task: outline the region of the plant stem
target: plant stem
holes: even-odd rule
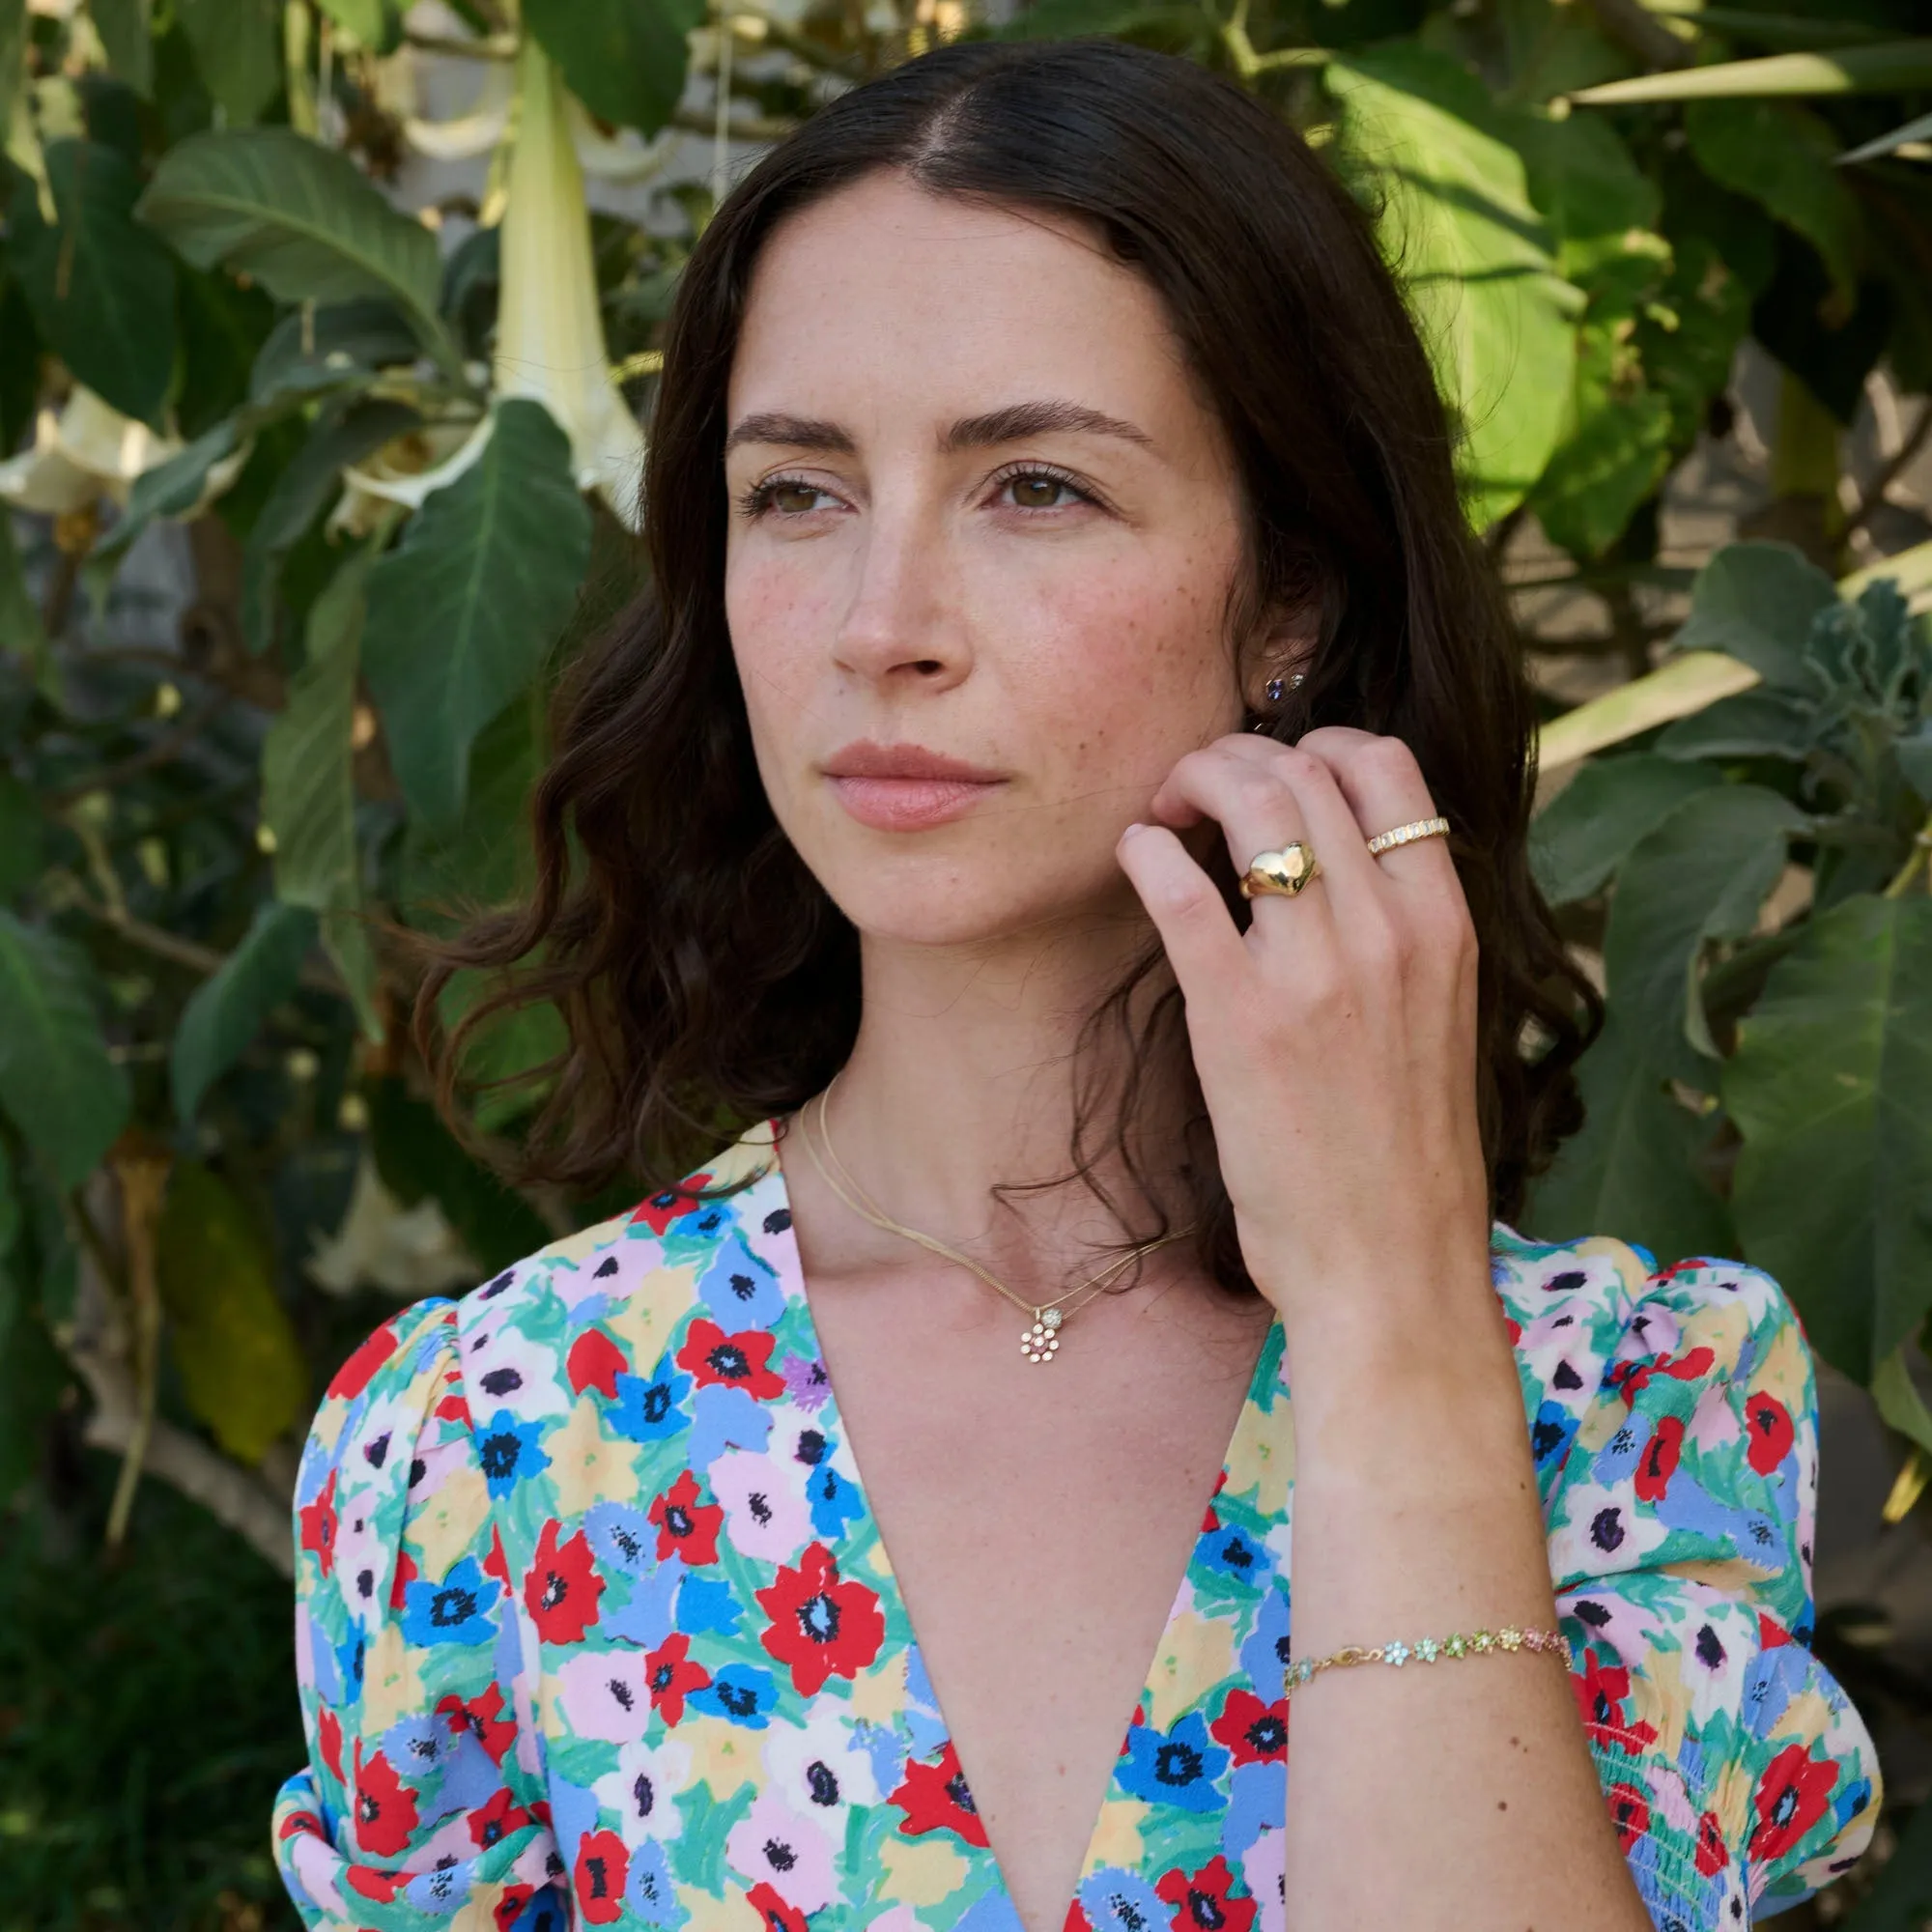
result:
[[[111,1163],[121,1193],[137,1406],[110,1508],[105,1538],[109,1549],[117,1549],[123,1545],[154,1427],[157,1394],[161,1312],[155,1262],[156,1230],[172,1156],[137,1147],[113,1156]]]
[[[1932,860],[1932,817],[1928,817],[1925,825],[1914,836],[1914,849],[1883,893],[1884,898],[1896,899],[1904,897],[1911,890],[1918,874]]]

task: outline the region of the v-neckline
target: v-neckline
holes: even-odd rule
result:
[[[972,1781],[958,1756],[955,1735],[925,1664],[924,1651],[901,1589],[900,1578],[873,1508],[807,1290],[777,1122],[768,1122],[747,1138],[767,1166],[753,1187],[773,1190],[783,1218],[764,1253],[776,1264],[787,1305],[795,1308],[821,1381],[822,1416],[844,1441],[857,1510],[852,1529],[868,1529],[891,1628],[894,1621],[904,1631],[909,1683],[915,1667],[927,1688],[929,1707],[937,1720],[939,1739],[925,1752],[952,1750],[969,1795]],[[1122,1734],[1124,1739],[1151,1694],[1158,1702],[1160,1669],[1187,1589],[1203,1522],[1232,1473],[1257,1419],[1265,1370],[1285,1359],[1274,1340],[1282,1322],[1277,1313],[1265,1330],[1216,1477],[1194,1518],[1194,1538],[1132,1708],[1122,1719]],[[1117,1758],[1108,1765],[1097,1810],[1090,1825],[1064,1923],[1080,1903],[1080,1888],[1095,1868],[1094,1856],[1113,1798]],[[1010,1916],[1015,1932],[1024,1926],[998,1858],[981,1822],[981,1844],[960,1837],[964,1859],[984,1859],[994,1892]]]

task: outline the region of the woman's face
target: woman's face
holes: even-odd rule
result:
[[[863,934],[916,944],[984,943],[1061,920],[1138,910],[1113,848],[1180,754],[1240,725],[1244,697],[1225,633],[1226,601],[1240,559],[1237,477],[1220,427],[1191,380],[1154,293],[1070,222],[937,198],[882,173],[804,211],[773,233],[756,266],[728,390],[726,612],[762,778],[778,820],[812,872]]]

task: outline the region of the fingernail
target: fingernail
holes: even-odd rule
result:
[[[1139,821],[1129,822],[1122,834],[1122,840],[1135,835],[1145,830],[1145,825]]]

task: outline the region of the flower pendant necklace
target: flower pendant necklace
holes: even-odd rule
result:
[[[1140,1244],[1060,1296],[1035,1305],[1013,1292],[971,1257],[885,1214],[866,1194],[838,1157],[830,1137],[827,1116],[830,1096],[838,1076],[835,1075],[819,1099],[816,1139],[824,1140],[823,1157],[808,1125],[806,1110],[801,1108],[798,1121],[807,1151],[829,1188],[853,1213],[883,1231],[900,1236],[969,1270],[1033,1318],[1021,1337],[1021,1351],[1029,1364],[1054,1360],[1060,1346],[1060,1331],[1069,1316],[1140,1258],[1193,1232],[1191,1226]],[[1078,1296],[1084,1297],[1072,1309],[1061,1306]]]

